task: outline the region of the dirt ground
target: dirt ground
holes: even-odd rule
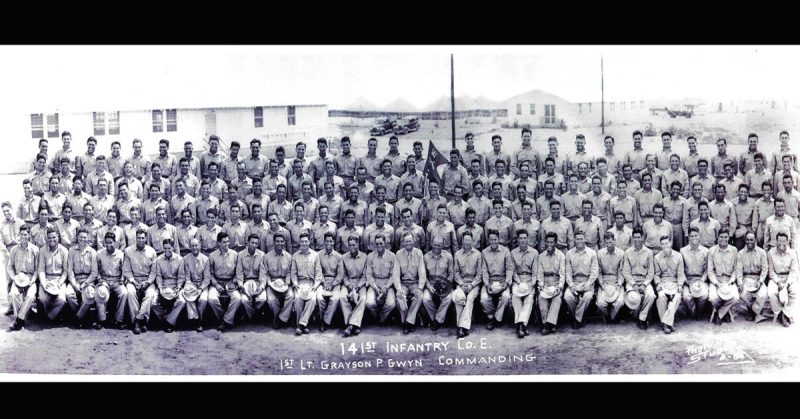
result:
[[[310,335],[295,337],[291,328],[275,331],[263,324],[246,324],[230,332],[180,330],[172,334],[155,331],[137,336],[126,330],[76,330],[54,325],[33,323],[23,332],[8,332],[9,317],[0,316],[0,374],[225,375],[432,375],[661,374],[771,374],[789,379],[800,374],[800,324],[787,329],[770,321],[755,325],[738,316],[736,322],[717,327],[707,322],[686,321],[679,315],[676,334],[664,335],[657,326],[641,332],[630,322],[607,326],[596,318],[578,332],[561,323],[557,335],[539,336],[539,325],[531,326],[531,336],[518,340],[509,324],[489,332],[482,323],[474,324],[471,336],[458,341],[452,324],[436,332],[419,328],[415,334],[403,335],[398,326],[376,327],[367,319],[362,335],[344,340],[334,329],[321,334],[313,327]],[[568,130],[534,130],[535,146],[544,151],[546,138],[554,134],[560,139],[562,154],[573,150],[576,132],[587,134],[589,153],[602,153],[600,127]],[[504,137],[504,150],[510,152],[519,147],[519,129],[503,129],[495,125],[459,125],[457,130],[458,146],[463,148],[463,134],[468,130],[476,133],[478,149],[490,151],[489,137],[497,132]],[[421,131],[401,137],[401,152],[411,152],[413,140],[426,140],[433,139],[441,151],[449,149],[449,121],[440,121],[437,129],[431,121],[424,121]],[[797,128],[793,121],[779,121],[768,126],[758,125],[762,150],[770,152],[778,148],[777,134],[780,130]],[[22,175],[0,176],[0,200],[19,201]],[[355,155],[363,155],[368,136],[363,128],[333,127],[331,136],[352,135]],[[613,125],[606,130],[617,138],[617,151],[621,154],[631,147],[630,133],[641,126]],[[667,124],[702,125],[702,118],[693,121],[667,120],[654,125],[658,132]],[[655,151],[661,148],[659,137],[645,138],[644,148]],[[757,123],[747,120],[735,124],[742,137]],[[729,146],[729,154],[738,155],[746,148],[742,141]],[[379,138],[379,154],[388,151],[388,135]],[[703,143],[700,152],[709,155],[716,151],[713,144]],[[0,292],[0,310],[6,310],[5,286]],[[675,141],[674,148],[679,152],[687,151],[684,141]],[[425,345],[411,352],[400,344]]]
[[[153,331],[137,336],[126,330],[78,330],[52,324],[31,323],[22,332],[8,332],[10,317],[2,316],[0,324],[0,373],[27,374],[186,375],[526,375],[667,374],[771,374],[789,379],[800,373],[800,327],[784,328],[770,320],[756,325],[738,316],[734,323],[717,327],[705,321],[698,322],[680,319],[676,322],[677,332],[665,336],[657,326],[642,332],[629,321],[614,325],[605,324],[598,318],[590,319],[587,326],[577,332],[563,323],[555,335],[540,336],[538,325],[530,324],[531,335],[524,339],[517,338],[509,324],[492,331],[486,330],[482,321],[473,325],[471,336],[457,340],[452,323],[436,332],[421,328],[411,335],[403,335],[397,325],[379,327],[366,320],[360,336],[344,339],[334,328],[320,334],[313,323],[310,335],[297,337],[287,328],[276,331],[265,324],[244,324],[230,332],[181,330],[171,334]]]

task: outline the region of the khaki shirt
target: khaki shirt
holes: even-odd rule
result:
[[[573,228],[571,222],[564,217],[560,217],[558,221],[553,221],[552,217],[541,222],[539,242],[540,252],[544,251],[546,245],[545,240],[547,233],[552,232],[557,234],[556,246],[563,248],[570,248],[574,247],[574,241]]]
[[[655,276],[654,280],[657,285],[662,283],[662,281],[675,282],[680,289],[686,280],[684,264],[683,258],[680,252],[675,251],[671,251],[671,255],[667,257],[660,251],[654,258],[655,272]]]
[[[395,254],[399,265],[400,273],[400,280],[402,284],[414,283],[418,283],[421,288],[427,281],[426,268],[427,258],[419,248],[412,248],[410,252],[404,248],[400,248]]]
[[[618,247],[615,247],[614,252],[610,254],[606,246],[597,251],[598,270],[599,279],[601,283],[615,283],[619,286],[621,286],[623,282],[623,266],[624,251]]]
[[[337,230],[336,243],[336,250],[343,254],[349,251],[348,241],[349,237],[354,236],[358,238],[359,248],[360,251],[363,251],[363,228],[359,226],[355,225],[352,229],[345,226],[342,227]]]
[[[741,286],[745,276],[753,276],[758,275],[760,281],[763,285],[769,272],[769,264],[766,250],[756,247],[751,251],[746,247],[737,253],[736,272],[736,283]]]
[[[174,289],[178,289],[182,287],[186,279],[184,268],[183,258],[179,255],[173,252],[172,257],[167,259],[165,254],[158,257],[154,266],[150,274],[150,283],[154,282],[158,288],[166,287]]]
[[[559,249],[555,249],[551,256],[546,250],[539,254],[536,272],[537,277],[536,284],[541,288],[552,284],[556,286],[559,290],[563,289],[566,279],[566,266],[565,255]]]
[[[342,255],[334,250],[329,253],[324,250],[317,252],[317,260],[316,262],[322,274],[322,277],[325,285],[332,287],[340,284],[341,278],[338,272],[339,266],[339,262],[342,257]]]
[[[706,281],[708,272],[708,248],[701,245],[698,245],[697,249],[693,249],[691,245],[688,245],[680,249],[680,252],[684,262],[684,272],[689,281],[691,281],[699,277],[704,283]]]
[[[400,273],[399,264],[394,253],[387,250],[381,255],[376,251],[369,254],[367,258],[365,274],[367,282],[372,288],[380,287],[385,289],[394,284],[396,289],[400,290]]]
[[[720,224],[717,220],[710,218],[704,222],[698,218],[690,223],[690,227],[697,227],[699,231],[700,244],[709,248],[715,245],[718,233],[721,228]]]
[[[211,273],[209,269],[210,264],[207,256],[201,253],[196,256],[191,253],[183,257],[183,262],[186,279],[196,285],[200,290],[204,290],[211,284]]]
[[[536,278],[536,270],[538,263],[539,252],[529,245],[524,252],[518,247],[514,249],[510,252],[515,265],[514,275],[513,279],[514,283],[527,282],[535,282]]]
[[[494,278],[503,277],[506,284],[511,284],[513,279],[514,269],[514,262],[508,248],[499,244],[497,250],[493,250],[490,246],[482,251],[483,261],[482,271],[484,284],[488,286],[489,282]]]
[[[606,231],[613,233],[615,237],[615,246],[623,251],[623,252],[632,246],[632,229],[626,225],[620,230],[615,226]]]
[[[163,240],[168,238],[173,240],[174,245],[173,252],[180,253],[180,245],[178,241],[176,228],[173,225],[167,224],[160,228],[157,224],[152,226],[148,229],[147,244],[153,248],[159,255],[163,250]]]
[[[737,254],[737,250],[733,245],[728,245],[724,250],[717,245],[709,249],[708,256],[708,276],[709,280],[712,284],[716,284],[734,281],[734,274],[736,270]]]
[[[581,252],[576,248],[569,249],[565,256],[565,262],[566,282],[569,286],[578,285],[580,291],[586,291],[590,290],[597,279],[599,272],[598,262],[596,252],[585,246]]]
[[[77,246],[69,250],[67,268],[69,281],[81,284],[85,283],[89,284],[93,284],[98,276],[97,251],[87,245],[84,250],[80,250]]]
[[[317,264],[317,252],[310,249],[304,254],[301,250],[294,253],[292,257],[291,271],[291,284],[298,285],[304,281],[313,281],[315,285],[321,282],[323,278],[321,268],[319,264]]]
[[[337,283],[341,283],[348,287],[351,290],[361,288],[366,282],[366,278],[365,274],[367,261],[367,254],[363,252],[359,251],[355,257],[349,252],[343,255],[340,260],[337,272]]]
[[[455,253],[454,260],[454,279],[457,284],[460,285],[467,283],[474,285],[478,285],[483,282],[482,275],[482,265],[483,261],[481,252],[474,248],[469,251],[471,252],[465,252],[462,248]]]
[[[226,281],[233,280],[235,276],[235,272],[238,254],[236,252],[229,248],[227,252],[223,254],[220,248],[209,255],[209,269],[212,275],[212,285],[217,285],[219,281]]]
[[[122,271],[124,256],[122,251],[116,248],[110,256],[104,247],[101,251],[100,249],[97,254],[98,268],[99,273],[102,280],[107,281],[119,282],[122,278]]]
[[[733,203],[726,199],[722,202],[714,201],[709,202],[710,217],[719,222],[722,228],[727,228],[733,232],[737,226],[737,221],[736,214]]]
[[[623,275],[628,287],[638,284],[648,285],[652,282],[654,275],[654,267],[652,251],[643,246],[638,252],[634,246],[626,250],[623,260]]]
[[[135,244],[124,249],[123,275],[126,279],[135,281],[137,283],[148,281],[154,264],[157,258],[156,251],[151,247],[146,245],[142,250],[138,250]]]
[[[57,244],[56,249],[52,252],[47,245],[41,248],[40,248],[37,267],[40,280],[43,275],[47,277],[59,277],[63,276],[63,280],[66,280],[68,268],[68,251],[64,246]]]
[[[285,250],[280,254],[278,254],[273,250],[265,254],[262,260],[262,265],[260,269],[260,281],[270,283],[278,279],[282,280],[288,284],[290,279],[290,272],[292,261],[292,255]]]
[[[252,256],[247,248],[238,253],[237,258],[236,279],[241,287],[246,280],[254,280],[258,281],[260,278],[260,269],[265,255],[263,251],[256,249]]]
[[[797,280],[798,270],[798,264],[796,251],[792,249],[787,248],[786,252],[782,252],[776,247],[768,251],[768,256],[770,271],[770,281],[774,281],[777,283],[785,283],[795,281]]]
[[[439,277],[446,278],[449,284],[453,284],[454,276],[453,258],[451,253],[442,250],[438,257],[433,251],[428,252],[424,257],[424,263],[428,278]],[[433,284],[429,281],[428,284],[429,291],[433,289]],[[420,283],[424,284],[422,275],[420,277]],[[399,253],[406,251],[402,250]]]

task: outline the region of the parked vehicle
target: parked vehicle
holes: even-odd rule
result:
[[[393,130],[394,134],[406,134],[419,130],[419,122],[417,117],[405,117],[398,122],[395,126]]]
[[[387,117],[378,117],[374,126],[370,130],[370,135],[377,136],[381,136],[387,133],[393,132],[396,125],[396,120],[391,120]]]

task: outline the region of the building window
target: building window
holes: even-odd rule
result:
[[[288,125],[291,126],[295,126],[296,124],[296,119],[295,106],[288,106],[287,109],[288,121]]]
[[[522,106],[521,104],[517,104],[516,107],[516,113],[517,115],[521,115],[522,113]]]
[[[530,104],[530,113],[531,115],[535,115],[535,104]]]
[[[544,105],[545,113],[545,124],[554,124],[556,121],[555,109],[555,105],[551,104],[549,105]]]
[[[108,122],[108,135],[120,135],[119,111],[115,112],[107,112]]]
[[[169,132],[173,132],[177,131],[177,113],[176,109],[168,110],[170,109],[166,110],[167,130]]]
[[[59,138],[59,131],[58,122],[59,120],[57,112],[56,114],[47,114],[47,134],[48,138]]]
[[[44,137],[43,114],[31,114],[31,118],[32,138],[38,139]]]
[[[254,110],[254,126],[257,128],[263,127],[263,107],[255,107]]]
[[[163,132],[163,115],[161,110],[153,110],[152,113],[153,128],[153,132]]]
[[[94,134],[96,136],[101,135],[105,135],[105,112],[93,112],[93,116]]]

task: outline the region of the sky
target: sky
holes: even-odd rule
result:
[[[497,101],[534,89],[545,90],[572,102],[600,101],[600,57],[604,56],[606,101],[698,98],[709,101],[755,99],[791,100],[800,97],[800,80],[793,72],[800,62],[800,47],[794,46],[1,46],[0,51],[0,93],[7,99],[0,107],[0,112],[33,112],[115,110],[203,106],[235,106],[309,104],[328,104],[331,109],[350,104],[361,96],[381,107],[401,96],[420,108],[449,93],[450,53],[454,54],[456,95],[484,96]]]

